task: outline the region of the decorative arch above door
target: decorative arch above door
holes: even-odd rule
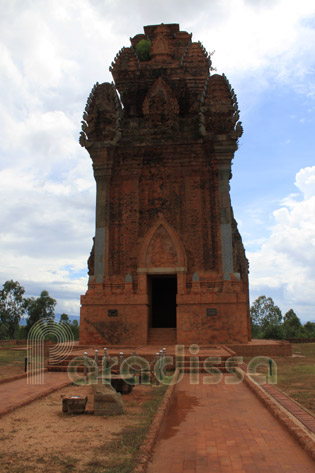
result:
[[[184,247],[176,231],[166,220],[161,214],[155,224],[151,227],[144,238],[143,244],[139,254],[138,265],[138,272],[155,273],[169,273],[186,272],[187,268],[187,260]]]

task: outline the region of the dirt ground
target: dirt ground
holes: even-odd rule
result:
[[[54,393],[43,399],[36,401],[1,418],[0,425],[0,473],[10,473],[51,472],[57,473],[71,472],[126,472],[126,469],[114,468],[109,468],[108,462],[110,457],[126,456],[126,448],[122,448],[121,439],[126,437],[126,432],[133,435],[137,433],[136,427],[143,425],[143,418],[147,416],[148,404],[156,394],[157,389],[150,386],[139,385],[134,387],[130,394],[122,396],[127,414],[113,417],[100,417],[92,415],[70,415],[62,413],[62,407],[61,394],[70,395],[89,395],[87,409],[92,408],[91,386],[78,387],[70,386]]]

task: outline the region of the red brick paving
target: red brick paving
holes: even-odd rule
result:
[[[44,396],[71,383],[67,373],[47,372],[44,375],[44,384],[27,384],[27,378],[24,378],[6,383],[0,385],[0,417],[8,412],[13,410],[18,407],[28,404],[34,400]]]
[[[266,384],[261,386],[263,389],[275,399],[292,414],[310,430],[315,434],[315,418],[307,412],[301,407],[299,407],[296,403],[275,387],[271,385]]]
[[[177,473],[231,472],[238,473],[263,472],[274,473],[304,473],[315,472],[314,464],[303,450],[243,383],[236,385],[227,385],[222,381],[216,385],[189,385],[189,375],[185,375],[184,379],[176,386],[174,403],[170,410],[162,435],[156,447],[152,465],[148,468],[148,473],[166,472]],[[14,409],[30,402],[70,383],[67,373],[46,372],[44,376],[44,385],[29,385],[26,378],[6,383],[0,386],[0,416]],[[284,405],[291,402],[288,398],[272,386],[267,386],[268,392]],[[297,405],[291,401],[294,406],[296,411]],[[201,374],[200,379],[201,384],[203,379]],[[299,412],[294,412],[298,416]]]
[[[272,397],[281,405],[293,415],[302,423],[312,432],[315,433],[315,418],[309,413],[301,407],[294,401],[282,392],[275,386],[269,384],[265,384],[260,386]],[[244,371],[247,372],[247,365],[243,363],[238,366]]]
[[[313,462],[293,438],[277,421],[246,386],[245,384],[227,385],[223,381],[215,385],[190,385],[188,374],[175,388],[174,403],[171,407],[164,427],[154,452],[153,460],[148,469],[148,473],[252,473],[315,473],[315,467]]]

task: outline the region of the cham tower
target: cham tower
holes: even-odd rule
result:
[[[94,243],[88,263],[89,271],[88,291],[81,299],[80,344],[136,346],[154,343],[156,335],[169,343],[209,345],[227,343],[247,343],[250,339],[248,276],[248,263],[232,209],[230,195],[231,164],[242,130],[235,93],[224,75],[212,74],[210,57],[200,42],[192,42],[192,35],[180,30],[178,23],[144,26],[144,33],[131,37],[131,46],[120,49],[110,68],[114,83],[95,84],[88,99],[83,118],[80,143],[91,155],[96,183],[96,225]]]

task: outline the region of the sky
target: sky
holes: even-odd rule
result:
[[[170,0],[35,0],[0,0],[0,200],[0,286],[7,280],[17,280],[25,287],[27,296],[38,297],[45,288],[57,301],[56,312],[79,316],[80,297],[87,289],[87,261],[94,237],[95,186],[89,154],[78,143],[82,116],[87,98],[95,82],[112,82],[109,65],[121,47],[130,45],[129,38],[143,31],[144,25],[164,23],[179,23],[181,30],[192,32],[194,41],[201,41],[207,51],[213,52],[212,61],[219,74],[225,73],[237,95],[244,132],[234,159],[231,195],[234,212],[250,264],[250,303],[262,294],[272,298],[284,315],[291,307],[304,323],[308,320],[315,320],[315,2],[311,0]]]

